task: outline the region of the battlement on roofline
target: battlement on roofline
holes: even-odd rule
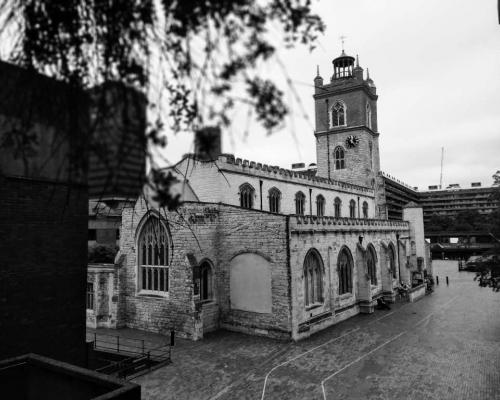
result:
[[[374,189],[345,182],[329,179],[328,178],[315,176],[305,171],[296,171],[244,159],[237,158],[232,154],[225,153],[218,156],[216,161],[219,168],[223,171],[242,173],[265,178],[278,179],[286,181],[290,181],[299,184],[325,186],[329,189],[361,194],[367,196],[374,196]],[[185,156],[196,160],[195,154],[189,154]],[[203,163],[212,163],[212,161],[205,161],[197,160]]]
[[[340,217],[341,218],[326,216],[320,217],[312,215],[294,215],[290,217],[290,227],[292,231],[304,232],[309,231],[338,231],[347,230],[351,232],[355,231],[359,232],[380,231],[407,231],[409,228],[409,222],[405,221],[386,220],[374,219],[346,218]]]

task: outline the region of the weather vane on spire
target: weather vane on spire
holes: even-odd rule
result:
[[[344,52],[344,42],[347,37],[343,35],[342,35],[338,38],[341,40],[342,48],[342,52]]]

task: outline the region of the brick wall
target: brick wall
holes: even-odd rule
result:
[[[2,177],[0,181],[0,292],[0,358],[32,352],[77,364],[83,364],[85,360],[85,296],[87,241],[87,219],[88,199],[86,187],[24,178]]]

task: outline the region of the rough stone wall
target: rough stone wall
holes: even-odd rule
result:
[[[286,217],[219,204],[187,203],[175,213],[160,213],[169,220],[169,227],[173,242],[173,257],[169,272],[169,292],[164,297],[142,295],[137,287],[137,255],[136,248],[137,226],[147,213],[147,207],[141,199],[133,208],[125,208],[123,212],[120,251],[125,258],[120,273],[120,295],[119,318],[125,326],[160,332],[173,329],[181,336],[199,340],[204,330],[220,326],[231,329],[273,336],[289,336],[291,331],[286,248]],[[232,257],[247,252],[262,254],[270,262],[272,282],[272,313],[266,314],[231,309],[229,296],[230,264]],[[188,254],[198,263],[205,259],[209,259],[214,267],[214,301],[198,307],[193,296],[193,279],[192,266]],[[218,308],[218,320],[216,324],[217,313],[214,308]],[[207,321],[208,327],[202,325]]]
[[[114,264],[92,264],[88,266],[87,275],[87,282],[92,282],[94,287],[94,306],[92,310],[87,309],[87,327],[96,328],[101,327],[112,328],[116,328],[117,320],[117,312],[118,294],[116,290],[115,280],[116,268]]]
[[[55,182],[13,177],[0,177],[0,290],[0,357],[5,358],[31,352],[76,364],[85,365],[85,294],[87,247],[87,218],[88,198],[85,186],[69,185]]]
[[[349,186],[344,187],[331,185],[321,182],[316,182],[310,179],[297,179],[273,173],[269,174],[260,172],[249,166],[235,166],[222,163],[217,164],[200,162],[190,159],[186,159],[175,168],[183,173],[201,202],[219,202],[240,206],[239,187],[245,183],[249,183],[254,188],[253,209],[261,209],[261,190],[260,181],[262,181],[262,210],[269,211],[269,190],[274,187],[281,191],[280,214],[295,214],[295,195],[298,191],[302,191],[306,197],[304,210],[306,214],[317,215],[316,200],[320,193],[325,199],[325,215],[334,215],[334,198],[339,197],[342,202],[341,211],[343,216],[349,216],[349,200],[360,198],[360,205],[365,201],[369,204],[368,213],[370,219],[375,217],[375,209],[374,192],[369,189],[356,189]]]
[[[373,299],[382,294],[384,280],[388,279],[389,273],[385,257],[386,247],[391,243],[396,246],[396,233],[408,232],[408,224],[395,225],[379,221],[371,227],[363,225],[363,221],[347,220],[337,220],[334,227],[331,222],[324,224],[320,220],[306,223],[307,218],[299,219],[291,217],[290,263],[292,271],[293,333],[295,339],[306,337],[312,333],[339,322],[359,312],[359,304],[364,301],[371,304]],[[311,248],[317,249],[322,259],[324,267],[323,285],[324,303],[318,307],[308,309],[305,305],[304,294],[305,290],[303,268],[305,256]],[[339,295],[339,282],[337,266],[339,253],[345,245],[350,251],[353,258],[353,292]],[[377,256],[377,285],[370,285],[367,276],[367,271],[364,253],[369,244],[373,245]],[[362,245],[359,245],[359,236],[363,236]]]
[[[373,188],[375,184],[374,180],[379,168],[378,141],[378,137],[362,127],[351,130],[345,130],[341,128],[335,129],[323,134],[317,134],[316,149],[317,155],[318,175],[336,180],[342,181],[357,185]],[[343,147],[345,154],[345,169],[336,170],[334,163],[334,151],[337,146]],[[355,135],[360,139],[359,144],[353,148],[346,147],[346,138],[351,135]],[[370,161],[370,141],[372,144],[372,161]],[[329,156],[330,162],[327,161]]]
[[[206,333],[217,330],[219,327],[219,309],[217,303],[213,302],[209,302],[202,305],[202,313],[203,329],[203,333]]]
[[[370,98],[360,86],[354,87],[351,85],[324,85],[321,94],[315,97],[316,132],[326,131],[330,129],[330,117],[328,113],[331,108],[337,100],[343,101],[346,106],[346,122],[347,126],[368,126],[366,119],[366,103],[369,102],[372,110],[372,130],[377,133],[377,119],[376,100]]]
[[[403,210],[403,219],[410,222],[410,237],[408,241],[410,245],[410,252],[412,269],[417,270],[417,262],[418,258],[422,258],[423,262],[422,269],[427,269],[428,261],[425,245],[425,241],[423,217],[423,211],[422,207],[415,205],[416,206],[404,207]],[[411,244],[413,241],[415,244],[413,250]]]

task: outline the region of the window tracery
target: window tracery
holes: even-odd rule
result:
[[[163,223],[156,217],[149,217],[142,228],[138,243],[139,274],[139,286],[142,291],[151,292],[168,292],[169,288],[169,244],[167,231]]]

